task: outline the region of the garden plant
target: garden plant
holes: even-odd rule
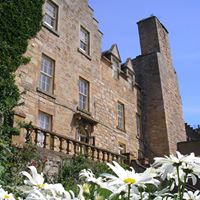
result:
[[[27,170],[20,173],[25,178],[24,185],[20,185],[16,187],[13,193],[10,193],[0,186],[0,200],[45,200],[104,200],[108,199],[115,200],[121,199],[122,200],[173,200],[200,200],[200,190],[190,191],[188,188],[188,182],[192,185],[196,185],[200,177],[200,158],[191,153],[190,155],[183,155],[176,151],[176,155],[172,155],[163,157],[158,157],[154,158],[154,163],[142,173],[136,173],[132,167],[128,170],[123,168],[121,165],[114,161],[112,163],[107,163],[108,167],[114,172],[114,175],[109,173],[102,173],[99,177],[95,177],[94,173],[88,168],[80,171],[79,176],[81,184],[77,184],[79,189],[78,194],[71,190],[65,190],[64,186],[60,183],[52,184],[48,184],[45,180],[43,174],[38,173],[36,168],[33,166],[28,166]]]

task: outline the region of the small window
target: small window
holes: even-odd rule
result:
[[[52,127],[52,116],[43,112],[40,111],[39,113],[38,120],[38,124],[39,128],[44,129],[50,131],[51,131]],[[44,147],[45,136],[43,132],[44,131],[39,131],[37,137],[37,146],[42,147]]]
[[[80,49],[84,51],[85,53],[89,55],[89,32],[85,29],[82,27],[81,26],[80,33]]]
[[[124,104],[123,104],[119,102],[118,103],[118,128],[122,130],[125,130],[125,115]]]
[[[51,123],[51,117],[52,119],[51,115],[45,113],[40,111],[39,114],[38,124],[40,128],[51,131],[51,126],[52,128]]]
[[[58,6],[51,1],[47,0],[45,4],[45,9],[44,22],[48,27],[52,29],[57,30],[57,26],[58,10]]]
[[[119,143],[118,146],[118,153],[122,155],[122,154],[126,153],[126,145],[122,143]]]
[[[116,59],[112,59],[112,63],[114,63],[112,65],[113,77],[117,79],[119,79],[119,72],[120,64]]]
[[[135,75],[134,74],[130,74],[129,72],[127,79],[127,80],[129,84],[129,88],[132,89],[134,88],[135,82]]]
[[[44,55],[42,57],[41,69],[40,76],[40,80],[39,87],[42,91],[50,93],[53,93],[53,81],[54,65],[54,61],[48,57]]]
[[[136,114],[136,118],[137,130],[137,135],[140,139],[141,135],[141,116],[138,114]]]
[[[89,111],[89,82],[81,78],[79,80],[79,107],[82,111],[83,110]]]

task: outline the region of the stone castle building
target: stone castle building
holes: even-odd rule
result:
[[[128,57],[125,61],[121,61],[120,52],[115,43],[106,51],[102,52],[101,47],[102,34],[98,27],[98,22],[93,16],[93,10],[88,4],[87,0],[46,0],[44,7],[44,17],[42,30],[30,42],[26,55],[31,57],[30,63],[25,66],[21,66],[16,73],[16,82],[23,93],[22,98],[24,105],[19,107],[15,110],[17,121],[31,122],[35,129],[28,132],[31,138],[38,146],[68,154],[75,153],[80,150],[84,152],[90,148],[93,158],[106,157],[108,161],[110,156],[129,155],[133,159],[143,159],[175,152],[177,142],[185,140],[185,130],[182,112],[182,106],[178,86],[177,76],[172,64],[168,38],[168,32],[158,19],[153,16],[138,22],[141,50],[141,54],[133,59]],[[22,143],[28,138],[25,130],[15,141]],[[100,150],[103,154],[99,155]]]

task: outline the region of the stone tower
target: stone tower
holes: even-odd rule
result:
[[[151,158],[155,156],[160,156],[175,152],[177,147],[177,142],[185,140],[186,136],[182,111],[182,105],[178,85],[177,76],[172,64],[168,39],[168,32],[166,29],[155,16],[139,21],[138,24],[139,33],[141,49],[141,55],[132,60],[135,67],[136,80],[140,85],[143,97],[142,100],[142,116],[143,133],[146,155]]]

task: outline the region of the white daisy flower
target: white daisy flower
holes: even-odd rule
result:
[[[6,191],[0,186],[0,200],[15,200],[15,199],[12,193],[9,193]]]
[[[200,200],[200,191],[198,190],[193,193],[192,191],[188,191],[184,193],[183,198],[183,199],[188,200]]]

